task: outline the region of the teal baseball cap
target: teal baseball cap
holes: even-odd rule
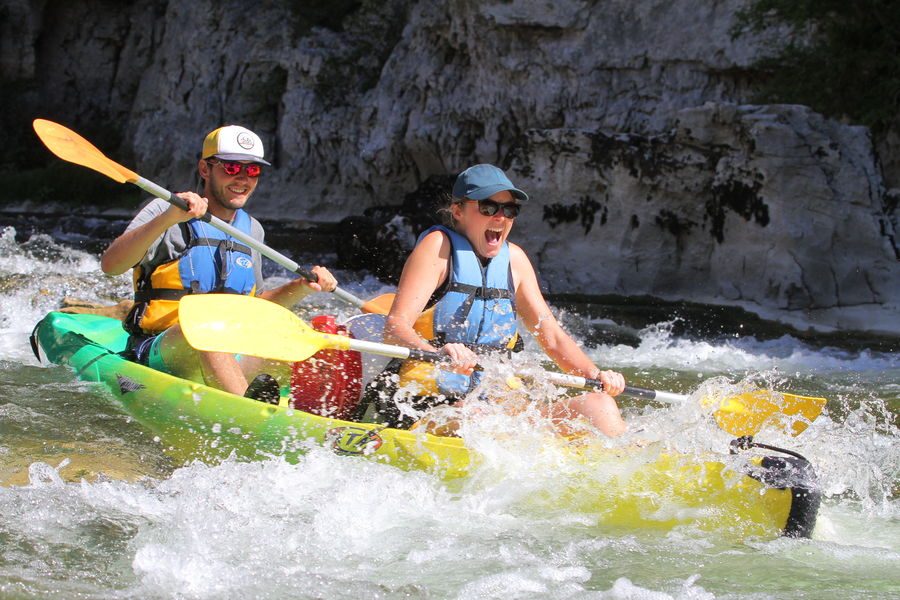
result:
[[[484,200],[501,191],[508,191],[516,198],[522,201],[528,200],[527,194],[516,188],[502,170],[490,164],[480,164],[468,168],[459,175],[454,184],[452,192],[455,198],[467,198],[473,200]]]

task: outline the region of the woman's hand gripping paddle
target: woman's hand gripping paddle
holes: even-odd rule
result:
[[[246,296],[219,294],[185,296],[179,304],[179,321],[188,343],[197,350],[251,355],[287,362],[306,360],[322,349],[356,350],[395,358],[437,362],[447,358],[442,354],[319,332],[310,327],[291,311],[271,302]],[[793,419],[791,434],[798,435],[820,414],[826,402],[824,398],[807,397],[761,390],[729,397],[721,401],[714,414],[717,424],[727,432],[738,437],[756,434],[765,422],[776,415],[799,416],[803,419]],[[585,389],[602,390],[602,382],[577,376],[545,371],[539,374],[557,385]],[[626,386],[624,395],[672,403],[683,403],[690,400],[689,396],[667,392]],[[522,376],[535,377],[534,372],[522,372]]]
[[[187,211],[187,206],[183,200],[169,191],[106,157],[99,149],[75,132],[59,124],[43,119],[35,119],[32,125],[38,136],[50,151],[63,160],[92,169],[120,183],[132,183],[149,193]],[[211,214],[207,213],[201,220],[237,239],[283,267],[309,281],[317,281],[317,276],[302,269],[297,263]],[[364,310],[367,302],[338,287],[332,292],[342,299]]]
[[[722,398],[705,398],[700,401],[706,407],[717,406],[713,416],[720,428],[738,437],[755,435],[770,419],[776,418],[794,436],[799,435],[820,415],[827,402],[825,398],[802,396],[765,390],[756,390]],[[538,369],[520,371],[517,375],[523,378],[541,378],[559,386],[602,391],[603,387],[600,381],[567,374]],[[382,340],[385,318],[372,310],[372,314],[358,315],[350,319],[347,324],[348,328],[357,339],[373,341]],[[690,397],[683,394],[626,386],[623,395],[672,404],[681,404],[690,401]],[[386,294],[371,301],[386,301],[389,309],[394,294]]]

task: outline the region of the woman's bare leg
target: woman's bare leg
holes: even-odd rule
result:
[[[604,393],[588,393],[576,397],[564,399],[551,404],[542,412],[551,419],[555,427],[563,434],[568,434],[573,432],[566,422],[579,416],[587,418],[593,426],[609,437],[616,437],[624,433],[627,426],[615,401],[612,397]]]

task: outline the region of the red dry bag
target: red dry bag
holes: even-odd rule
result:
[[[344,420],[351,419],[360,402],[362,386],[362,366],[360,354],[355,350],[319,350],[313,357],[304,361],[294,363],[292,368],[290,405],[295,409],[314,414]],[[349,336],[346,327],[335,324],[335,317],[331,315],[319,315],[311,320],[312,327],[320,332]]]

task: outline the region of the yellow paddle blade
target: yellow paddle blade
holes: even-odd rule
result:
[[[396,295],[392,293],[383,294],[366,302],[361,306],[361,310],[366,313],[386,315],[389,313]],[[414,329],[427,339],[434,339],[433,322],[434,307],[427,309],[420,314],[414,325]]]
[[[137,174],[107,158],[102,152],[81,136],[73,131],[59,124],[43,119],[36,119],[33,123],[34,131],[50,151],[63,160],[87,167],[107,176],[120,183],[135,182],[140,178]]]
[[[801,396],[764,390],[760,390],[729,397],[722,400],[714,415],[717,424],[724,430],[736,436],[756,435],[764,425],[771,423],[775,424],[794,436],[799,435],[820,415],[827,402],[825,398]]]
[[[396,294],[390,293],[388,294],[383,294],[366,302],[360,307],[363,312],[376,314],[387,315],[389,312]]]
[[[349,338],[317,332],[289,310],[277,304],[259,298],[230,294],[187,295],[179,302],[179,321],[186,339],[193,348],[202,351],[252,355],[287,362],[306,360],[320,350],[330,348],[345,349],[349,348]]]

